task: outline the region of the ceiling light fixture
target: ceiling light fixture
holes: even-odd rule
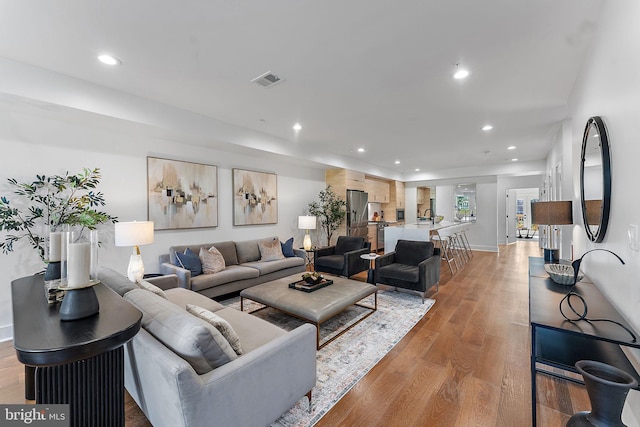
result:
[[[465,68],[461,68],[459,63],[455,63],[455,71],[453,75],[454,80],[455,79],[463,79],[469,76],[470,72],[466,69]]]
[[[516,146],[511,146],[507,147],[508,150],[512,150],[516,149]]]
[[[493,129],[493,126],[488,124],[482,127],[483,132],[484,131],[489,131]]]
[[[293,130],[297,132],[299,132],[302,128],[301,124],[297,122],[293,125]]]
[[[357,151],[359,152],[363,152],[366,150],[363,148],[358,148]]]
[[[518,161],[518,159],[516,158],[512,158],[511,161],[514,162]]]
[[[104,64],[112,66],[119,65],[121,64],[121,61],[117,58],[111,55],[107,54],[102,54],[98,56],[98,60]]]
[[[401,161],[397,160],[396,159],[395,164],[400,164],[400,162]]]
[[[415,171],[416,172],[420,171],[420,169],[418,168],[416,168]]]

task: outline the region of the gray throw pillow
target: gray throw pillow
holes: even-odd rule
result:
[[[237,355],[223,335],[214,327],[202,320],[190,314],[175,304],[145,290],[135,289],[125,294],[125,298],[143,312],[142,327],[163,344],[189,363],[198,374],[204,374],[237,358]]]
[[[239,337],[231,325],[227,321],[216,314],[210,311],[198,306],[190,304],[186,304],[186,309],[188,312],[201,319],[209,323],[217,329],[227,340],[237,355],[242,355],[243,351],[241,346]]]
[[[202,265],[202,269],[204,274],[213,274],[222,271],[226,268],[225,261],[223,256],[213,245],[210,249],[206,250],[203,248],[200,249],[199,255]]]

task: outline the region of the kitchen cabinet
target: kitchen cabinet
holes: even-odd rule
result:
[[[393,194],[391,194],[390,201],[393,202],[395,201],[396,207],[398,209],[402,209],[406,208],[405,197],[405,186],[404,182],[398,181],[394,181],[390,186],[396,192]]]
[[[369,202],[390,203],[389,182],[376,179],[367,178],[365,181],[365,190],[368,194],[368,198]]]
[[[375,245],[376,247],[376,241],[377,225],[375,224],[369,224],[368,227],[368,240],[371,244],[371,248],[374,252],[376,250]]]

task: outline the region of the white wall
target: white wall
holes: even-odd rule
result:
[[[0,144],[3,154],[3,165],[0,171],[0,194],[10,197],[6,180],[11,177],[21,182],[30,182],[39,174],[61,174],[67,171],[77,173],[84,167],[100,167],[103,176],[99,189],[104,193],[107,204],[104,210],[123,221],[147,219],[146,178],[146,155],[218,165],[219,226],[215,228],[155,232],[154,244],[141,247],[146,272],[158,272],[158,255],[167,252],[170,245],[231,240],[242,240],[275,235],[283,239],[295,236],[297,247],[302,245],[303,231],[297,229],[297,218],[324,187],[324,171],[293,163],[288,160],[278,161],[275,156],[255,151],[251,154],[236,154],[142,135],[138,132],[73,122],[29,115],[9,116],[0,119]],[[278,175],[278,223],[274,225],[233,227],[232,222],[232,183],[231,170],[235,167],[274,172]],[[12,254],[0,256],[0,341],[12,337],[12,324],[10,281],[40,271],[43,266],[34,250],[20,243]],[[113,242],[113,225],[100,237],[105,243],[99,251],[99,264],[108,266],[125,273],[131,248],[114,247]]]
[[[612,195],[609,227],[602,244],[594,244],[588,241],[579,214],[573,232],[576,257],[592,248],[605,248],[613,251],[625,259],[626,265],[622,266],[613,256],[604,252],[595,252],[588,255],[583,262],[584,270],[639,333],[640,331],[640,253],[632,251],[627,243],[626,229],[629,224],[640,224],[640,199],[638,189],[638,161],[640,154],[638,119],[640,115],[640,56],[636,54],[640,49],[640,3],[636,0],[618,0],[603,3],[602,13],[598,18],[598,28],[580,79],[576,83],[571,99],[572,137],[565,140],[565,144],[570,144],[573,151],[573,204],[579,203],[579,162],[581,138],[587,118],[597,115],[602,116],[608,129],[611,151],[612,181]],[[638,426],[640,418],[640,393],[632,391],[628,397],[623,420],[629,425]]]

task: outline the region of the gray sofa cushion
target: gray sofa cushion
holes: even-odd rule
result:
[[[328,267],[332,269],[341,270],[345,267],[344,266],[345,257],[342,253],[342,255],[330,255],[319,257],[315,260],[316,266],[321,267]]]
[[[215,243],[209,246],[215,246],[218,251],[222,254],[225,261],[225,266],[234,265],[238,265],[238,260],[236,250],[236,244],[232,241],[221,242]]]
[[[164,291],[168,300],[185,310],[187,304],[197,305],[210,311],[215,312],[223,308],[223,305],[205,296],[195,292],[193,292],[184,288],[175,288]]]
[[[250,262],[243,264],[243,266],[257,269],[261,275],[268,274],[277,271],[292,267],[304,265],[304,259],[297,257],[292,257],[273,261],[260,261]]]
[[[415,283],[419,282],[419,267],[402,264],[395,263],[378,268],[378,277],[381,279],[395,279]]]
[[[136,283],[132,282],[126,277],[119,273],[107,267],[99,267],[98,272],[98,279],[104,283],[121,296],[123,296],[128,292],[135,289],[140,289]]]
[[[255,278],[259,276],[259,272],[257,269],[239,265],[227,266],[223,271],[213,274],[197,276],[191,279],[191,289],[197,291],[239,280]]]
[[[242,344],[242,348],[245,354],[250,352],[270,342],[279,336],[286,335],[286,331],[264,320],[232,308],[227,307],[214,313],[224,319],[231,325],[240,338]]]
[[[231,346],[237,355],[242,355],[243,352],[239,337],[229,322],[212,312],[196,305],[187,304],[186,309],[189,313],[205,321],[215,327],[225,338]]]
[[[139,289],[128,292],[124,297],[143,312],[142,327],[169,348],[188,362],[198,374],[204,374],[237,358],[236,354],[227,341],[217,329],[187,312],[173,303],[145,290]]]
[[[248,262],[256,261],[260,260],[261,256],[258,244],[259,241],[268,242],[272,241],[277,237],[270,237],[270,238],[251,240],[247,241],[235,242],[238,263],[241,264]]]

